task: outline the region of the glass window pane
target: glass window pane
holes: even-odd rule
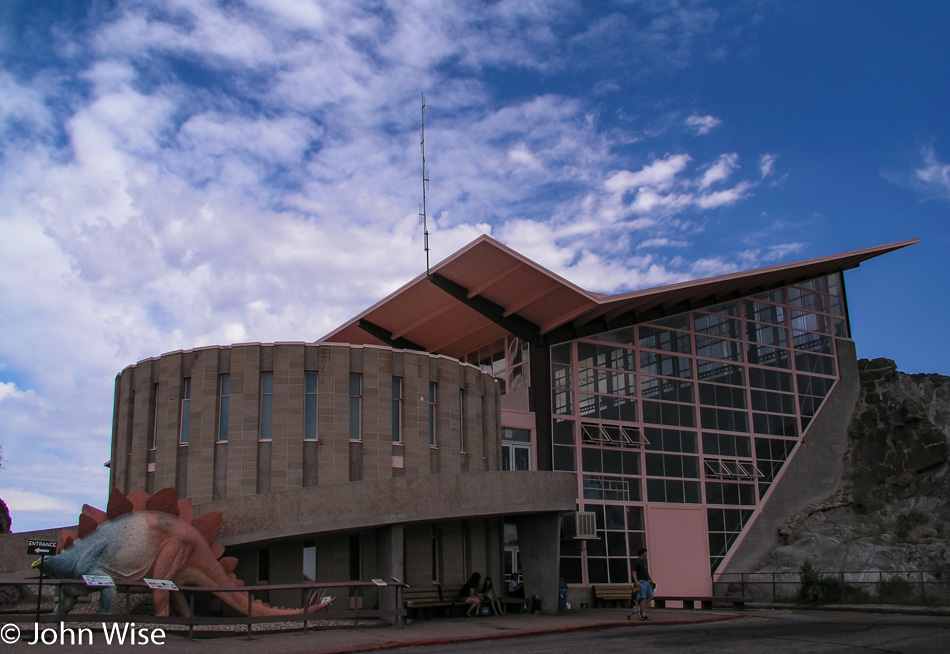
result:
[[[607,563],[605,558],[588,558],[588,572],[589,582],[592,584],[600,584],[609,583],[609,578],[607,570]],[[589,541],[589,543],[595,542],[597,541]]]

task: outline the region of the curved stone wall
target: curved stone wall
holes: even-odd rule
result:
[[[173,352],[126,367],[116,378],[111,483],[126,493],[141,487],[151,492],[169,486],[196,504],[317,486],[500,469],[500,392],[494,379],[477,368],[446,357],[381,347],[294,343],[232,345]],[[398,380],[399,435],[396,442],[393,437],[393,378]],[[316,433],[307,433],[305,422],[315,417]],[[355,431],[351,421],[354,414],[359,423]]]

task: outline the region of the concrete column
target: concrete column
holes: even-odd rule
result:
[[[555,616],[558,612],[559,549],[560,541],[560,513],[545,513],[515,517],[515,523],[517,527],[521,566],[524,579],[525,597],[530,610],[532,597],[536,595],[542,599],[542,613]]]
[[[376,546],[377,570],[379,577],[388,583],[393,578],[405,581],[405,573],[403,568],[404,554],[404,534],[402,524],[376,528]],[[396,603],[397,593],[395,588],[379,588],[379,610],[393,610],[397,608]],[[396,618],[387,620],[391,624],[396,623]]]

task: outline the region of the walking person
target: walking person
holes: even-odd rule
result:
[[[638,612],[640,620],[651,620],[646,614],[646,609],[654,596],[653,590],[655,585],[650,576],[647,560],[647,548],[640,548],[638,552],[638,558],[633,562],[632,567],[634,594],[634,610],[626,616],[629,621]]]

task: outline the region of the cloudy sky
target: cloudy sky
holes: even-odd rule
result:
[[[617,292],[787,262],[914,238],[922,243],[865,264],[846,276],[859,356],[895,358],[903,371],[950,373],[947,253],[950,245],[950,3],[938,2],[623,1],[227,0],[3,0],[0,4],[0,447],[0,495],[11,508],[14,531],[72,524],[82,503],[105,505],[114,377],[126,366],[164,352],[214,344],[315,340],[423,271],[420,136],[421,93],[426,97],[426,152],[431,181],[428,199],[433,263],[485,232],[588,290]]]

